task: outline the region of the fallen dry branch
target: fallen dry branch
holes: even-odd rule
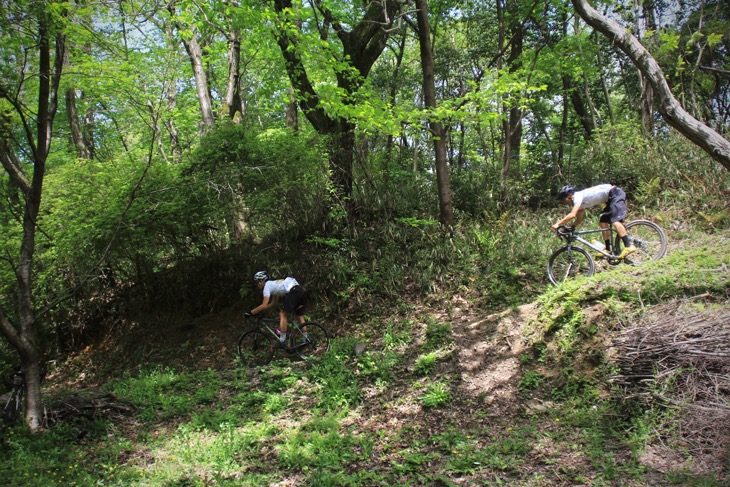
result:
[[[134,407],[126,401],[120,400],[115,394],[94,392],[95,393],[77,394],[61,398],[53,398],[49,403],[47,415],[49,424],[77,420],[82,418],[90,420],[101,417],[107,418],[123,416],[131,416],[134,412]]]

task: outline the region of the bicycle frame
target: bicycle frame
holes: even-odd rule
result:
[[[257,328],[261,330],[269,333],[273,336],[278,340],[280,336],[275,332],[278,328],[279,322],[279,318],[262,318],[264,317],[256,319]],[[288,328],[292,328],[287,332],[297,331],[303,333],[298,324],[295,320],[289,320]]]
[[[614,231],[611,225],[608,229],[602,229],[604,228],[585,230],[579,231],[573,230],[572,233],[566,235],[560,234],[561,238],[565,239],[568,246],[572,246],[574,241],[576,241],[590,248],[594,251],[601,254],[608,259],[614,259],[617,257],[615,254],[607,252],[606,250],[595,246],[587,240],[581,237],[581,235],[586,235],[594,233],[602,233],[606,231],[610,233],[609,241],[613,243]]]

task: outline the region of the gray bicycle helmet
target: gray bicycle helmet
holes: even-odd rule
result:
[[[566,185],[562,187],[558,193],[557,198],[560,201],[564,200],[567,196],[574,193],[576,189],[572,186],[570,185]]]
[[[268,280],[268,276],[266,272],[267,271],[260,271],[256,273],[254,277],[254,281],[259,282]]]

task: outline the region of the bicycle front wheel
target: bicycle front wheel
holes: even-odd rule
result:
[[[329,350],[330,343],[330,337],[328,332],[323,326],[316,323],[306,323],[294,329],[291,338],[293,348],[300,357],[305,360],[320,356]]]
[[[273,339],[260,330],[255,330],[244,333],[239,339],[238,344],[238,354],[245,367],[253,367],[265,365],[270,362],[274,352]]]
[[[656,223],[646,220],[636,220],[625,225],[629,238],[631,242],[637,250],[626,257],[624,261],[628,264],[637,266],[645,263],[651,260],[657,260],[661,258],[665,255],[667,246],[667,239],[663,230]],[[622,243],[621,238],[617,236],[614,248],[617,249],[616,254],[620,253]]]
[[[555,251],[551,256],[548,263],[548,275],[552,284],[556,286],[563,282],[580,277],[589,277],[593,275],[595,271],[595,264],[593,259],[587,251],[582,248],[573,246],[565,246]]]

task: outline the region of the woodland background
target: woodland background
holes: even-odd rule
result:
[[[534,300],[548,287],[545,265],[553,242],[548,228],[557,214],[555,191],[566,183],[581,187],[609,181],[628,190],[632,217],[651,217],[677,238],[728,230],[729,171],[667,125],[659,113],[651,83],[623,52],[584,22],[569,1],[514,0],[364,1],[62,1],[0,0],[0,186],[0,364],[0,375],[9,376],[12,364],[20,361],[30,377],[28,419],[31,429],[41,429],[43,404],[36,372],[60,364],[97,338],[171,312],[180,323],[259,299],[249,281],[254,272],[266,268],[274,275],[294,275],[313,292],[314,314],[329,321],[337,333],[355,333],[358,320],[388,316],[405,303],[463,293],[486,313]],[[674,95],[687,112],[726,138],[730,124],[730,6],[723,0],[607,2],[593,6],[631,31],[657,60]]]

